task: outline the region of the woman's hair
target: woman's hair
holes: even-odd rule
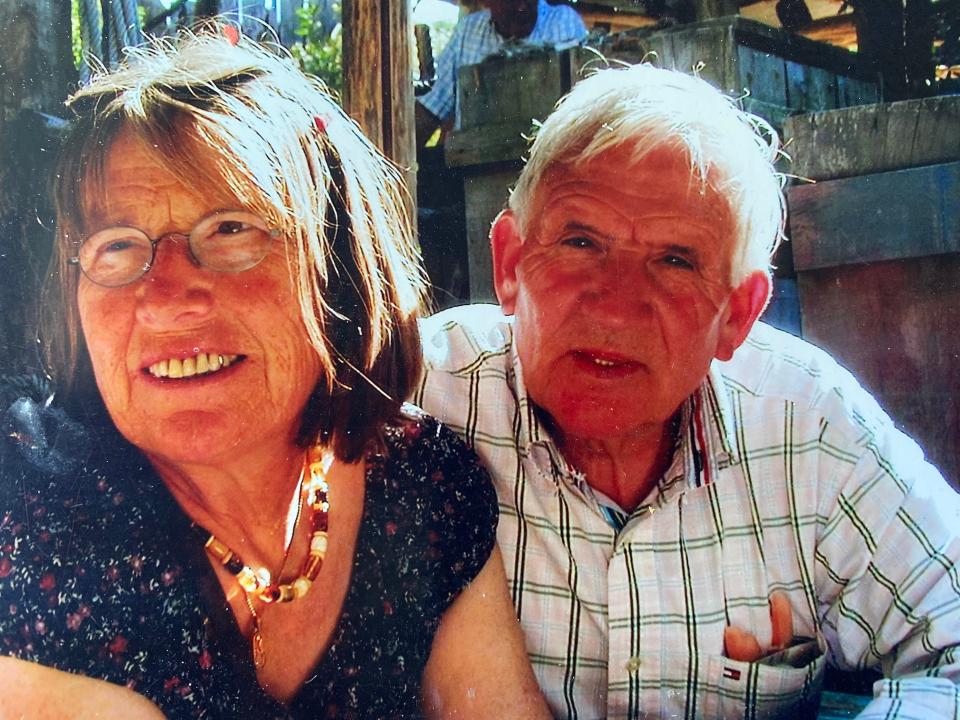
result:
[[[779,156],[779,140],[775,131],[762,119],[740,109],[734,101],[698,77],[643,64],[601,69],[576,84],[539,128],[527,162],[509,199],[510,208],[515,213],[522,234],[526,232],[530,208],[546,172],[554,167],[585,162],[615,147],[633,147],[635,163],[654,150],[668,148],[683,152],[689,160],[693,178],[700,180],[702,192],[708,184],[725,200],[735,221],[736,235],[731,264],[734,285],[754,270],[769,271],[770,257],[783,237],[785,203],[782,190],[785,178],[773,167]]]
[[[42,348],[51,372],[68,390],[89,372],[89,360],[83,348],[76,299],[78,272],[68,261],[91,228],[84,226],[92,203],[102,194],[106,157],[120,133],[130,133],[155,149],[157,161],[201,195],[204,188],[226,186],[242,206],[260,214],[285,239],[288,265],[299,301],[304,330],[322,363],[323,375],[307,406],[299,439],[304,444],[318,437],[333,442],[337,456],[354,461],[404,400],[421,370],[417,320],[424,306],[425,280],[405,209],[405,189],[398,172],[348,119],[319,80],[303,74],[288,55],[239,36],[234,28],[219,25],[130,48],[119,69],[98,75],[67,101],[77,115],[63,149],[53,187],[58,224],[44,307]]]

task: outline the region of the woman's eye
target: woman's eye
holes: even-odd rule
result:
[[[220,222],[217,226],[217,233],[222,234],[235,234],[244,231],[246,228],[246,224],[240,221],[228,220]]]
[[[131,248],[134,244],[134,242],[129,240],[118,240],[109,243],[102,247],[99,252],[102,253],[115,253],[122,252]]]

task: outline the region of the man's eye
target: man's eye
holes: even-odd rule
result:
[[[686,258],[680,255],[670,254],[662,257],[661,262],[667,265],[678,269],[693,270],[694,266],[692,262]]]
[[[560,244],[569,247],[580,249],[594,249],[598,248],[598,244],[594,241],[588,238],[581,236],[574,236],[562,239]]]

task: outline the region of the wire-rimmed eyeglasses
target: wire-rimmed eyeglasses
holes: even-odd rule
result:
[[[128,226],[114,226],[97,231],[83,241],[76,256],[68,259],[69,264],[78,265],[86,277],[96,284],[107,287],[118,287],[132,283],[149,271],[155,260],[158,243],[167,238],[186,238],[192,259],[200,266],[217,271],[237,273],[253,268],[265,258],[278,231],[270,228],[260,216],[244,210],[225,210],[215,212],[201,219],[189,233],[171,232],[152,240],[142,229]]]

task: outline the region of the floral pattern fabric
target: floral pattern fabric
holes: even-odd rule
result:
[[[0,387],[0,604],[0,653],[126,685],[154,700],[170,718],[419,717],[421,677],[441,615],[484,565],[493,547],[497,517],[496,499],[485,470],[451,431],[409,405],[384,430],[382,448],[367,456],[366,493],[349,590],[330,646],[297,696],[287,707],[271,699],[257,684],[248,640],[242,636],[203,549],[202,541],[140,453],[110,430],[97,433],[70,420],[63,412],[35,398],[11,398],[10,383]]]

